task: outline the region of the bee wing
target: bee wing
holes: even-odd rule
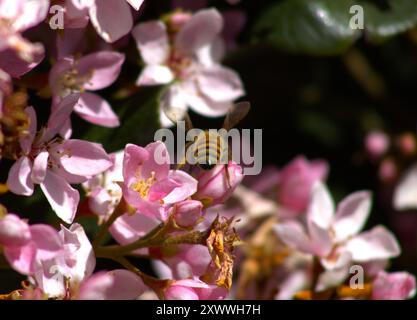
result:
[[[224,121],[223,126],[224,129],[229,130],[232,128],[244,118],[248,113],[250,109],[250,103],[248,102],[240,102],[235,104],[229,109],[229,110]]]
[[[177,125],[179,121],[185,121],[185,127],[186,131],[187,131],[193,128],[193,125],[191,120],[186,110],[185,110],[178,108],[173,107],[168,109],[164,110],[165,115],[176,125]]]

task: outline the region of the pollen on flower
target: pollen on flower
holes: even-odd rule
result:
[[[141,198],[147,198],[150,189],[152,185],[156,182],[155,173],[153,170],[151,173],[151,176],[147,179],[140,179],[132,185],[132,189],[137,192],[138,192]]]
[[[89,70],[85,75],[81,76],[76,68],[72,68],[66,72],[60,77],[59,82],[61,89],[61,94],[64,96],[71,93],[81,92],[81,93],[85,91],[84,85],[89,82],[93,74],[93,70]]]

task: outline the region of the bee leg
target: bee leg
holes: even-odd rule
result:
[[[176,165],[175,170],[179,170],[180,169],[184,166],[186,162],[185,161],[185,156],[184,159]]]
[[[229,167],[227,163],[225,166],[226,171],[225,169],[226,176],[227,188],[229,189],[233,188],[231,186],[230,180]]]

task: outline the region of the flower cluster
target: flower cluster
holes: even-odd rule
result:
[[[299,156],[280,170],[269,166],[258,176],[244,178],[244,166],[231,156],[227,164],[185,165],[175,166],[167,141],[152,141],[148,132],[174,125],[167,115],[179,111],[178,120],[184,119],[191,128],[189,110],[205,121],[217,121],[210,118],[225,117],[223,130],[241,120],[243,112],[234,119],[231,110],[246,110],[237,101],[247,94],[239,74],[223,58],[237,47],[237,37],[246,21],[246,14],[237,8],[238,0],[227,0],[224,11],[207,7],[207,1],[171,0],[161,16],[146,21],[144,17],[154,12],[150,0],[0,0],[0,157],[2,170],[0,177],[0,266],[26,277],[11,293],[0,290],[0,299],[69,300],[118,299],[408,299],[415,294],[415,277],[406,271],[387,272],[389,261],[402,253],[395,234],[382,225],[365,227],[371,211],[372,195],[370,191],[354,192],[336,205],[325,183],[330,170],[328,163]],[[391,140],[382,132],[373,132],[366,138],[365,148],[370,160],[380,165],[380,177],[387,183],[397,180],[396,164],[388,155]],[[397,209],[416,207],[417,170],[414,165],[398,184],[393,203]],[[404,135],[397,146],[405,156],[416,151],[414,139]],[[209,141],[202,147],[219,154],[220,144]],[[115,270],[104,270],[103,259],[118,265]],[[141,259],[149,259],[153,274],[143,267]],[[244,137],[239,143],[245,148]],[[53,29],[52,20],[59,23]]]

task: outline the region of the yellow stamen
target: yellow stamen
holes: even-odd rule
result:
[[[143,198],[147,198],[151,187],[156,181],[155,174],[152,170],[151,175],[148,179],[145,180],[143,179],[137,181],[137,182],[132,185],[132,189],[137,192],[138,192],[142,199]]]

